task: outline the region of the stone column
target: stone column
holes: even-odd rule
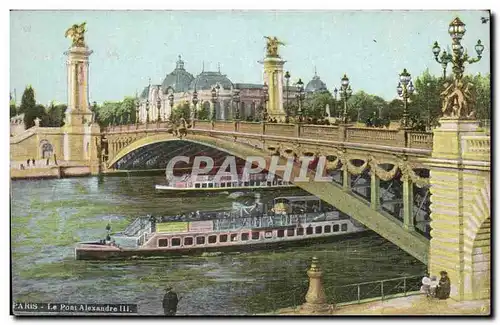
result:
[[[62,129],[64,140],[64,159],[72,164],[84,165],[90,167],[91,173],[95,174],[99,172],[98,146],[98,142],[100,138],[100,128],[96,123],[92,123],[92,113],[90,110],[88,95],[88,87],[89,57],[93,52],[86,46],[73,46],[65,53],[68,57],[66,63],[67,63],[68,85],[68,107],[66,111],[65,124]]]
[[[333,310],[333,306],[326,303],[326,298],[322,282],[322,273],[319,267],[317,258],[313,257],[311,266],[307,273],[309,280],[309,288],[305,298],[306,302],[300,306],[299,311],[300,313],[315,314],[325,314],[329,313]]]
[[[370,187],[371,191],[371,208],[375,210],[378,210],[380,206],[380,180],[376,175],[375,171],[371,170],[370,171],[371,179],[371,183]]]
[[[350,191],[351,189],[351,179],[350,174],[348,171],[348,170],[347,166],[342,166],[343,176],[343,190],[346,191]]]
[[[267,104],[267,108],[268,116],[275,118],[278,120],[284,120],[286,114],[285,113],[283,105],[283,68],[285,61],[278,57],[267,57],[261,62],[264,66],[264,82],[266,82],[268,86],[268,92],[269,100]]]
[[[440,120],[441,127],[434,129],[432,157],[426,163],[430,169],[431,213],[431,237],[428,264],[430,274],[439,276],[439,272],[446,271],[451,281],[451,298],[458,300],[487,299],[490,294],[490,260],[491,244],[489,240],[490,222],[490,139],[487,134],[479,132],[479,122],[470,120],[444,118]]]
[[[410,175],[403,175],[402,179],[403,181],[403,218],[404,228],[409,231],[414,231],[415,227],[414,228],[413,205],[413,184],[409,176]]]

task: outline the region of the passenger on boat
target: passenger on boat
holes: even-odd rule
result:
[[[163,300],[163,304],[164,314],[168,316],[172,316],[176,315],[178,303],[179,301],[177,294],[175,293],[171,287],[167,287],[165,296],[164,296]]]

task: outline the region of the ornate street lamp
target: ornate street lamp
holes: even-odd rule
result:
[[[137,98],[135,102],[136,116],[136,124],[139,124],[139,111],[140,103],[138,99]]]
[[[264,83],[263,88],[263,104],[262,117],[262,121],[266,122],[268,117],[267,107],[267,103],[269,99],[268,88],[268,87],[267,83]]]
[[[106,229],[107,233],[106,237],[106,241],[111,241],[111,236],[110,238],[111,231],[111,227],[109,223],[108,223],[105,229]]]
[[[338,89],[335,87],[333,91],[334,97],[334,110],[337,114],[340,119],[340,111],[338,111],[337,106],[337,99]]]
[[[305,100],[305,94],[303,85],[304,85],[301,79],[299,79],[298,83],[297,81],[298,90],[298,94],[296,95],[298,100],[298,106],[299,121],[302,122],[303,120],[303,109],[302,109],[304,98]]]
[[[232,95],[232,101],[236,104],[235,115],[235,119],[238,120],[240,119],[240,109],[239,105],[240,101],[240,90],[238,89],[234,89]]]
[[[170,115],[171,117],[173,112],[174,98],[174,90],[171,88],[170,87],[168,98],[169,103],[170,107]]]
[[[211,114],[211,120],[214,121],[215,121],[216,117],[216,112],[215,105],[219,97],[219,94],[220,86],[218,83],[216,86],[212,87],[211,93],[212,97],[211,102],[212,100],[213,108]]]
[[[471,64],[480,61],[484,47],[479,39],[474,47],[477,54],[477,58],[471,58],[464,49],[460,42],[466,32],[465,25],[457,16],[450,24],[448,31],[452,39],[452,50],[453,54],[446,53],[444,50],[439,59],[438,58],[441,49],[437,41],[434,44],[432,50],[437,62],[442,64],[444,71],[446,71],[446,67],[448,63],[452,62],[452,70],[456,80],[462,79],[465,68],[463,64],[467,63]]]
[[[345,73],[341,81],[340,93],[341,99],[345,100],[344,101],[344,108],[342,116],[342,120],[343,124],[347,124],[348,120],[347,109],[347,102],[351,96],[352,95],[352,91],[351,87],[349,83],[349,78],[348,78]]]
[[[150,103],[148,98],[146,101],[146,124],[149,123],[149,105]]]
[[[193,106],[193,111],[191,117],[192,115],[192,120],[196,120],[197,118],[197,105],[199,101],[198,98],[198,94],[195,87],[193,94],[192,100]]]
[[[290,116],[289,109],[289,80],[291,76],[289,72],[290,71],[286,71],[285,76],[284,76],[286,80],[286,104],[285,115],[286,113],[285,119],[285,123],[289,123],[289,114]]]
[[[158,91],[157,104],[156,102],[157,108],[157,122],[160,123],[161,121],[161,99]]]
[[[97,105],[96,101],[93,101],[92,110],[91,108],[92,114],[92,123],[96,123],[95,122],[97,111]]]
[[[415,89],[413,85],[411,80],[411,76],[405,68],[400,75],[400,82],[398,83],[397,90],[398,95],[403,98],[404,106],[402,122],[402,128],[409,128],[409,122],[408,103],[408,99]]]

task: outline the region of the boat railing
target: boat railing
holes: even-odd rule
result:
[[[243,217],[220,219],[214,220],[214,230],[218,231],[225,230],[233,230],[247,227],[250,228],[260,228],[273,227],[288,226],[307,225],[308,223],[322,221],[328,221],[325,213],[305,213],[303,214],[280,214],[260,216],[250,217]],[[343,220],[349,218],[339,218],[336,220]]]
[[[151,224],[150,221],[143,217],[139,217],[141,218],[137,218],[128,226],[126,228],[122,233],[123,235],[133,237],[138,237],[142,235],[142,234],[146,232],[150,232],[151,228]]]

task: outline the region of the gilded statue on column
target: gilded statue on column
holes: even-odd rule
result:
[[[83,23],[79,25],[77,24],[72,24],[74,25],[66,30],[65,34],[65,38],[70,37],[72,40],[72,46],[77,47],[85,47],[84,33],[86,32],[85,26],[87,22],[83,22]]]
[[[285,45],[284,43],[277,39],[277,37],[264,36],[267,40],[267,46],[266,44],[267,50],[267,51],[266,55],[269,57],[279,57],[278,52],[278,46],[281,45]]]
[[[443,117],[454,118],[474,118],[475,114],[474,108],[474,99],[471,93],[471,88],[473,84],[461,78],[459,79],[456,78],[451,84],[445,83],[445,90],[440,94],[443,98],[443,103],[442,107]]]

